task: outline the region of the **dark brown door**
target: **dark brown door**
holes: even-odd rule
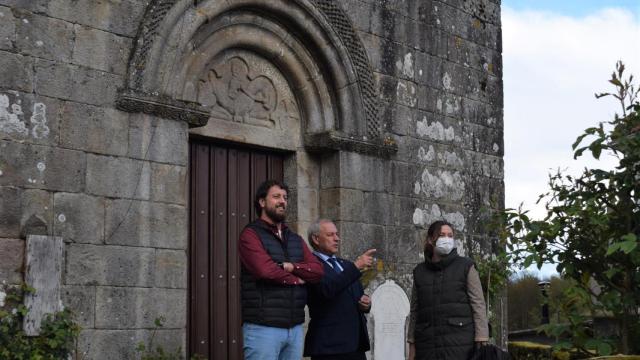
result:
[[[257,186],[266,179],[283,179],[283,154],[218,144],[193,139],[190,143],[190,214],[189,271],[189,352],[192,356],[198,354],[212,360],[242,360],[242,343],[240,309],[240,268],[237,247],[238,236],[245,225],[256,218],[252,200]]]

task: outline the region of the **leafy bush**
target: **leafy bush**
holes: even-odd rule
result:
[[[0,289],[5,295],[4,300],[0,307],[0,359],[13,360],[54,360],[65,359],[73,352],[80,328],[74,321],[72,313],[68,310],[46,315],[42,322],[40,334],[36,336],[27,336],[22,329],[23,320],[27,313],[27,309],[23,304],[24,293],[33,293],[35,290],[26,286],[8,286],[2,285]]]
[[[523,209],[508,209],[504,212],[508,245],[513,261],[526,268],[535,263],[540,268],[543,263],[557,263],[557,269],[565,279],[572,281],[573,286],[567,288],[564,293],[566,300],[560,305],[568,324],[550,324],[543,327],[550,336],[561,336],[571,340],[558,343],[555,349],[576,349],[586,356],[593,354],[608,355],[616,351],[628,354],[634,351],[634,325],[639,315],[640,303],[640,277],[637,270],[640,265],[640,180],[640,89],[635,88],[632,75],[624,79],[624,66],[620,61],[609,82],[615,86],[615,92],[595,95],[599,97],[612,96],[621,104],[621,113],[612,120],[587,129],[580,135],[572,146],[575,159],[588,152],[597,160],[604,154],[613,156],[619,161],[614,169],[585,168],[580,176],[567,175],[560,172],[549,177],[549,192],[539,197],[547,213],[542,220],[531,219]],[[615,339],[590,331],[587,327],[587,320],[604,314],[611,316],[619,323],[619,336]]]

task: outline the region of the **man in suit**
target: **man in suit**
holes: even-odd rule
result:
[[[311,318],[305,340],[304,355],[310,356],[312,360],[366,360],[365,352],[371,349],[367,331],[365,313],[369,312],[371,305],[369,296],[365,295],[359,280],[361,276],[361,271],[371,266],[375,249],[368,250],[353,262],[335,256],[339,250],[340,238],[335,224],[331,220],[322,219],[315,222],[308,228],[308,241],[314,249],[314,255],[318,257],[324,268],[324,274],[321,281],[315,284],[308,284],[308,299],[309,313]]]

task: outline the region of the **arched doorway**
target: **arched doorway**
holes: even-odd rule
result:
[[[349,201],[337,188],[341,187],[340,172],[345,150],[379,155],[394,151],[395,147],[383,141],[375,107],[376,94],[367,57],[347,17],[333,1],[317,0],[231,1],[155,0],[149,5],[130,61],[126,88],[120,94],[118,105],[120,109],[186,121],[190,126],[191,167],[190,172],[190,211],[191,229],[188,346],[191,354],[200,354],[212,359],[239,359],[239,316],[230,304],[237,303],[237,256],[234,252],[234,240],[247,219],[239,220],[238,215],[247,214],[247,202],[258,179],[252,177],[262,166],[267,176],[284,177],[291,188],[289,222],[299,232],[304,232],[309,223],[322,215],[337,218],[339,212],[332,207],[346,206]],[[247,159],[257,159],[261,156],[269,160],[265,166]],[[282,163],[282,175],[275,170],[274,164]],[[322,198],[328,199],[326,206],[319,206]],[[202,245],[207,251],[198,251],[198,240]]]

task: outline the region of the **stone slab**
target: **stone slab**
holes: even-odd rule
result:
[[[410,309],[409,299],[403,289],[396,284],[393,280],[387,280],[385,283],[376,288],[371,297],[372,303],[371,316],[373,317],[374,331],[373,337],[376,345],[373,352],[373,359],[378,360],[404,360],[406,343],[405,326]]]
[[[20,219],[22,211],[22,189],[11,187],[0,187],[0,237],[11,238],[11,237],[18,238],[20,235]]]
[[[143,14],[148,3],[143,1],[129,0],[96,2],[95,0],[50,0],[47,5],[47,13],[53,17],[63,19],[71,22],[93,27],[117,34],[133,37],[137,32]]]
[[[151,163],[151,199],[155,201],[165,202],[183,205],[186,205],[187,189],[187,168],[184,166],[172,165],[156,163]]]
[[[32,189],[27,189],[22,192],[22,206],[20,223],[21,229],[21,238],[30,235],[49,235],[53,234],[53,198],[52,193],[44,190]]]
[[[29,92],[33,91],[34,83],[33,58],[3,51],[0,51],[0,73],[2,77],[2,83],[0,83],[0,88]]]
[[[186,166],[188,159],[188,124],[184,122],[172,120],[163,119],[144,114],[131,114],[129,134],[129,150],[128,155],[133,158]]]
[[[40,333],[41,325],[44,315],[51,314],[62,310],[61,297],[61,288],[64,244],[63,239],[59,237],[35,235],[28,235],[26,243],[26,267],[25,282],[36,291],[25,295],[24,304],[28,311],[24,318],[23,327],[26,336],[35,336]]]
[[[85,329],[94,327],[95,321],[96,288],[93,286],[73,286],[67,285],[62,287],[62,302],[65,308],[71,310],[75,319],[80,327]]]
[[[105,200],[99,197],[95,197],[83,194],[69,193],[65,193],[59,192],[54,195],[54,234],[63,237],[66,241],[78,243],[89,243],[96,244],[103,243],[104,239],[105,205]]]
[[[111,287],[98,287],[96,291],[96,328],[118,328],[122,329],[133,328],[154,328],[154,321],[161,316],[165,318],[164,328],[183,328],[186,324],[186,302],[187,296],[186,289],[135,288]]]
[[[132,39],[125,37],[116,35],[112,33],[81,25],[75,25],[75,45],[73,51],[72,62],[76,64],[86,66],[91,68],[121,75],[127,74],[126,73],[128,63],[129,53],[132,48]]]
[[[15,22],[16,20],[10,8],[4,6],[0,6],[0,49],[5,50],[11,50],[13,47],[13,43],[16,39]]]
[[[153,286],[154,280],[154,270],[155,250],[146,248],[99,245],[69,244],[67,248],[66,267],[66,285],[99,285],[122,286]]]
[[[188,268],[187,255],[185,250],[167,250],[157,249],[155,256],[155,286],[165,288],[174,288],[187,289],[187,274]]]
[[[4,119],[0,121],[0,139],[10,139],[22,142],[54,146],[58,144],[59,115],[60,102],[56,99],[15,91],[0,91],[0,114],[4,114]]]
[[[24,261],[25,242],[21,239],[16,239],[0,238],[0,258],[3,262],[0,262],[0,282],[6,281],[9,284],[18,284],[22,282]]]
[[[60,146],[67,148],[81,150],[96,153],[122,156],[127,154],[129,130],[129,123],[128,114],[112,109],[72,102],[64,102],[61,108],[60,131]]]
[[[74,33],[73,24],[65,21],[49,17],[18,9],[14,11],[16,18],[16,47],[22,53],[40,58],[65,62],[69,62],[74,44]]]
[[[186,208],[182,206],[142,201],[128,200],[113,200],[106,203],[106,243],[112,244],[174,249],[187,249],[188,219]]]
[[[7,185],[72,192],[78,192],[83,190],[85,185],[85,173],[86,159],[84,153],[76,151],[37,145],[19,143],[0,140],[0,170],[3,174],[0,178],[0,186]]]
[[[73,65],[59,63],[43,60],[37,60],[35,66],[36,81],[35,82],[35,89],[36,93],[56,98],[75,101],[88,104],[111,106],[115,101],[117,88],[122,86],[123,82],[123,77],[115,74]]]
[[[146,329],[134,330],[101,330],[88,329],[82,331],[79,337],[79,349],[82,354],[85,354],[87,359],[96,360],[134,359],[140,356],[136,350],[137,345],[141,342],[148,346],[151,336],[153,330]],[[157,330],[154,342],[155,346],[160,345],[167,351],[171,351],[180,348],[184,350],[186,347],[186,333],[184,329],[172,330]]]
[[[86,172],[87,192],[91,194],[120,198],[149,199],[151,190],[151,165],[147,162],[121,157],[116,157],[87,154],[87,170]]]
[[[376,256],[385,257],[384,251],[385,247],[385,235],[384,226],[373,224],[340,221],[335,222],[339,230],[341,238],[340,255],[349,259],[354,259],[359,255],[363,253],[367,250],[373,248],[377,249]]]

